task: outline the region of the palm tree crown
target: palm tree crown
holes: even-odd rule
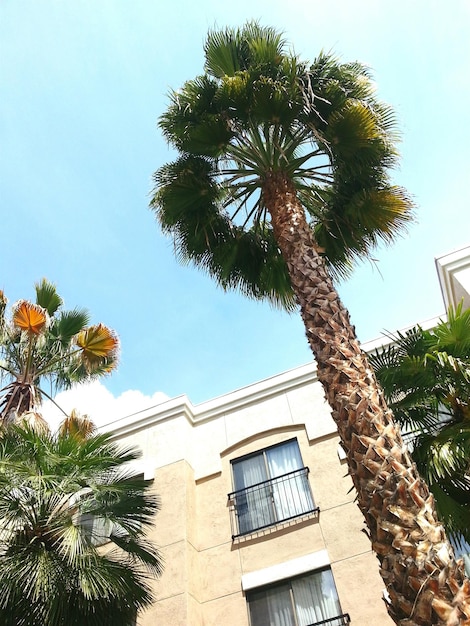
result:
[[[174,234],[181,260],[190,260],[206,269],[225,288],[236,287],[252,297],[265,297],[290,309],[295,301],[290,279],[270,222],[269,187],[273,178],[280,174],[292,183],[318,245],[330,266],[339,274],[347,274],[353,259],[364,256],[381,239],[390,242],[411,218],[411,202],[404,189],[390,185],[387,170],[398,158],[393,144],[396,138],[395,119],[391,108],[376,99],[369,71],[360,63],[340,63],[332,55],[322,54],[311,64],[300,61],[287,47],[281,35],[272,29],[250,23],[241,29],[210,32],[205,47],[205,74],[184,84],[183,88],[170,94],[170,105],[159,121],[167,140],[182,154],[175,162],[160,168],[155,175],[157,185],[152,204],[164,229]]]
[[[161,573],[161,561],[157,551],[145,537],[145,531],[150,525],[159,505],[156,496],[149,491],[147,482],[132,473],[127,464],[139,456],[134,450],[118,448],[107,435],[78,436],[77,429],[64,428],[56,435],[27,426],[11,425],[2,432],[0,440],[0,622],[6,626],[95,626],[133,626],[137,610],[148,606],[153,599],[149,584],[150,578]],[[104,542],[106,549],[97,549]]]
[[[5,424],[24,418],[25,414],[37,414],[43,397],[49,398],[60,390],[80,382],[109,373],[116,367],[119,344],[117,336],[112,330],[101,324],[90,326],[88,313],[84,309],[63,310],[63,302],[53,284],[44,279],[36,285],[36,302],[21,300],[13,306],[10,320],[6,316],[7,299],[0,291],[0,380],[5,384],[0,391],[0,421]],[[43,387],[46,381],[49,385],[49,392]]]

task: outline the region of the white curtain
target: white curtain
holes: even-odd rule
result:
[[[272,524],[275,520],[273,512],[272,493],[270,485],[258,485],[268,479],[264,457],[262,454],[249,457],[233,464],[235,491],[244,490],[236,496],[235,504],[238,518],[239,532],[241,534]]]
[[[273,496],[276,512],[276,519],[280,521],[302,514],[313,509],[314,505],[306,474],[292,475],[273,481]],[[271,448],[266,451],[267,461],[271,478],[278,478],[290,472],[301,469],[303,465],[297,441],[293,440],[282,445]]]
[[[463,557],[464,562],[465,570],[467,577],[470,577],[470,553],[468,554],[464,554]]]
[[[314,505],[306,474],[286,475],[303,467],[302,461],[297,441],[293,440],[268,449],[263,452],[233,463],[235,491],[244,490],[235,496],[235,504],[238,517],[239,533],[243,534],[301,514],[313,509]],[[268,484],[259,484],[269,480]]]
[[[252,626],[309,626],[318,622],[339,616],[341,611],[331,571],[327,570],[292,580],[288,583],[280,584],[268,589],[251,593],[249,597],[249,603],[251,622]],[[342,626],[342,619],[332,619],[327,626]]]
[[[307,577],[300,578],[292,581],[292,588],[297,617],[299,626],[308,626],[317,622],[340,615],[341,611],[331,571],[326,570]],[[334,620],[327,626],[341,626],[340,620]]]
[[[289,585],[276,586],[276,588],[253,594],[249,604],[250,608],[251,626],[294,626],[295,624]]]

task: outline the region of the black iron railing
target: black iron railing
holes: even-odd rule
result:
[[[309,625],[310,626],[346,626],[351,623],[350,617],[347,613],[338,616],[319,621]]]
[[[310,624],[307,626],[348,626],[351,622],[349,614],[346,613],[333,617],[322,620]]]
[[[308,479],[309,467],[305,467],[275,478],[233,492],[228,495],[228,500],[231,517],[232,539],[308,514],[317,513],[319,509],[315,507]]]

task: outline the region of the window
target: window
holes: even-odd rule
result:
[[[319,624],[326,626],[345,626],[351,622],[348,614],[342,614],[331,570],[328,568],[323,570],[312,573],[247,593],[247,597],[251,626],[313,626]]]
[[[74,523],[82,528],[87,537],[94,546],[101,546],[111,541],[111,535],[118,537],[125,537],[129,536],[129,532],[117,521],[113,521],[99,514],[100,511],[108,509],[108,513],[112,513],[112,507],[110,502],[107,503],[102,501],[103,491],[99,502],[93,495],[93,490],[89,487],[84,487],[77,493],[73,494],[70,500],[71,507],[75,504],[77,509],[74,515]],[[144,480],[144,474],[133,474],[129,479],[124,480],[124,482],[135,480]],[[122,503],[122,497],[118,494],[111,497],[115,505],[117,496]],[[136,523],[134,519],[134,528],[141,528],[140,522]]]
[[[234,537],[242,535],[316,510],[308,481],[308,468],[304,467],[302,461],[297,441],[291,440],[282,444],[271,447],[232,462],[235,491],[229,495],[229,500],[234,516]]]
[[[111,534],[125,536],[125,531],[109,520],[92,514],[85,513],[80,515],[79,524],[84,528],[86,535],[90,538],[91,542],[94,546],[100,546],[109,542]]]

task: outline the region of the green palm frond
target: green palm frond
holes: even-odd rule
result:
[[[430,485],[448,480],[457,485],[461,482],[466,485],[468,502],[470,503],[470,476],[465,476],[470,468],[470,426],[463,426],[459,424],[451,424],[441,428],[438,433],[420,433],[416,439],[413,456],[422,472],[426,474],[426,481]]]
[[[152,201],[152,205],[157,211],[158,218],[163,229],[171,232],[173,228],[185,222],[188,217],[191,222],[196,222],[193,227],[197,227],[200,222],[202,228],[217,213],[217,203],[221,201],[222,193],[215,181],[216,171],[212,163],[207,158],[184,155],[176,161],[161,168],[155,175],[155,180],[158,190]]]
[[[349,268],[359,261],[370,256],[373,249],[381,242],[387,244],[393,243],[398,233],[404,231],[412,217],[409,211],[411,201],[406,191],[400,187],[376,188],[368,189],[364,187],[354,190],[343,186],[340,196],[331,196],[331,201],[321,208],[321,218],[315,226],[315,236],[318,243],[325,251],[325,258],[334,271],[338,266],[344,265]],[[310,203],[306,206],[309,212],[318,211],[318,206]]]
[[[163,571],[161,556],[158,551],[142,541],[141,539],[135,538],[130,534],[125,535],[121,534],[115,535],[111,534],[111,538],[113,542],[121,551],[125,553],[127,558],[137,563],[149,572],[156,577],[160,576]]]
[[[461,504],[458,498],[453,497],[442,487],[437,483],[432,486],[431,490],[434,496],[436,504],[436,509],[440,519],[442,520],[448,534],[451,539],[453,544],[458,547],[468,545],[468,539],[470,536],[470,525],[468,513],[468,503]]]
[[[328,125],[324,136],[331,146],[332,150],[337,153],[339,158],[347,163],[353,161],[356,168],[358,158],[364,168],[368,162],[377,163],[377,155],[381,156],[389,150],[387,139],[383,134],[373,110],[368,107],[366,103],[355,100],[348,100],[342,108],[332,113],[328,118]]]
[[[205,71],[211,76],[218,78],[225,76],[233,76],[240,71],[246,66],[249,52],[246,43],[242,40],[240,31],[230,29],[209,31],[204,47],[205,59]]]
[[[425,330],[418,326],[406,332],[390,336],[392,342],[382,350],[370,355],[370,362],[383,389],[388,403],[404,432],[410,432],[412,440],[412,454],[419,471],[434,493],[438,512],[454,542],[470,541],[470,523],[468,513],[470,502],[470,336],[470,310],[464,310],[461,304],[455,309],[449,308],[447,320],[441,320],[433,329]]]
[[[61,312],[53,321],[50,330],[51,335],[61,343],[64,348],[69,346],[74,336],[88,325],[90,321],[89,313],[85,310],[76,308],[72,310]]]
[[[243,28],[241,32],[242,39],[247,42],[250,53],[250,57],[247,62],[248,66],[252,64],[264,66],[264,65],[275,66],[281,63],[286,42],[283,37],[282,33],[278,32],[275,28],[262,26],[257,21],[249,21]]]
[[[413,452],[413,457],[421,474],[428,484],[436,499],[436,505],[438,513],[454,543],[458,544],[464,540],[468,542],[470,538],[470,520],[468,514],[468,508],[470,504],[470,466],[469,462],[470,446],[470,428],[452,424],[445,427],[435,435],[423,433],[417,438]]]
[[[461,301],[455,309],[450,306],[447,312],[447,317],[446,321],[441,321],[434,330],[434,334],[436,338],[436,345],[440,350],[449,352],[456,357],[470,358],[470,309],[463,309],[463,304]]]
[[[253,66],[257,67],[276,66],[282,61],[285,42],[281,34],[273,28],[260,26],[257,22],[248,22],[242,29],[210,30],[204,46],[205,60],[204,70],[210,75],[219,79],[225,76],[233,76],[238,72],[249,69]]]
[[[218,156],[233,135],[232,131],[217,101],[217,86],[209,77],[201,76],[192,81],[187,81],[181,90],[170,93],[170,105],[166,113],[162,115],[159,121],[159,125],[168,141],[178,149],[185,152],[213,157]]]
[[[36,303],[45,309],[46,309],[49,315],[53,316],[63,304],[63,300],[57,292],[55,285],[43,278],[42,281],[35,285],[36,295]]]
[[[306,121],[319,131],[324,131],[328,125],[328,119],[332,112],[341,110],[347,104],[349,99],[366,102],[370,106],[379,111],[381,105],[375,98],[374,88],[370,69],[358,62],[343,63],[336,57],[323,51],[318,56],[311,64],[306,66],[301,80],[304,98]]]

